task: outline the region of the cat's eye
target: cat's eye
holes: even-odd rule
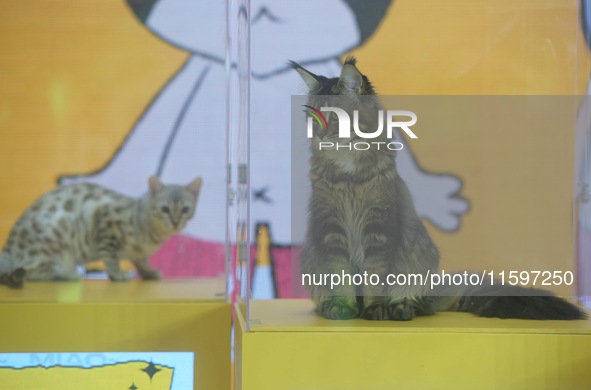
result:
[[[189,212],[189,207],[186,206],[182,208],[182,213],[186,214],[187,213]]]
[[[167,213],[171,212],[170,211],[169,207],[165,206],[164,206],[161,208],[162,212]]]

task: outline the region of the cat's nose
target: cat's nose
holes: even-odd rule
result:
[[[181,227],[181,221],[179,220],[171,220],[171,224],[172,223],[174,229],[177,230]]]

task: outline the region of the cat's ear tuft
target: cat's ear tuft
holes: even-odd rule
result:
[[[357,64],[357,60],[356,57],[352,56],[347,56],[344,62],[344,65],[351,65],[355,66]]]
[[[316,75],[308,71],[302,67],[294,61],[289,61],[289,66],[298,72],[298,73],[305,83],[308,88],[310,92],[314,91],[318,89],[320,85],[317,79]]]
[[[347,63],[342,67],[341,74],[339,80],[339,84],[343,87],[350,91],[355,93],[359,90],[363,83],[363,76],[356,67],[353,63]]]
[[[164,186],[161,182],[157,176],[151,176],[149,179],[149,192],[151,196],[153,196],[159,193],[164,187]]]
[[[190,183],[185,187],[196,197],[198,197],[203,181],[201,178],[197,178]]]

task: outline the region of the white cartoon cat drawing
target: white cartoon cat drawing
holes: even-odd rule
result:
[[[83,181],[93,182],[135,197],[143,190],[145,178],[157,174],[163,182],[176,183],[187,182],[197,174],[203,177],[204,185],[201,195],[198,223],[189,223],[184,234],[205,241],[222,243],[225,239],[226,186],[225,109],[225,69],[224,64],[225,2],[221,0],[127,0],[128,5],[144,26],[163,40],[190,53],[188,60],[153,99],[113,156],[99,171],[85,175],[70,175],[59,178],[61,184]],[[363,45],[376,30],[387,12],[391,12],[391,0],[297,0],[251,0],[251,34],[252,106],[250,183],[252,191],[250,211],[252,226],[259,222],[269,223],[275,243],[287,245],[300,241],[300,234],[292,232],[290,223],[292,195],[290,178],[291,160],[289,125],[291,95],[301,94],[304,89],[300,77],[288,68],[287,61],[294,60],[316,74],[336,75],[341,67],[339,59],[355,48]],[[458,195],[463,184],[457,176],[433,174],[423,170],[412,155],[408,153],[398,158],[398,170],[408,183],[420,215],[442,230],[451,232],[459,228],[461,216],[469,210],[469,203]]]

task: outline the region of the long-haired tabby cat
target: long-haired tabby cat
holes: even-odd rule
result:
[[[395,151],[384,147],[360,151],[326,146],[331,144],[346,144],[358,140],[352,128],[350,140],[338,138],[337,126],[329,120],[328,127],[315,124],[311,142],[312,153],[309,175],[312,191],[309,206],[307,236],[301,259],[303,273],[320,275],[331,274],[378,274],[382,282],[390,274],[425,274],[436,272],[439,264],[439,253],[417,213],[406,185],[396,171]],[[399,286],[366,283],[359,286],[343,283],[330,290],[326,284],[308,286],[319,314],[329,319],[347,319],[357,317],[374,320],[410,320],[416,315],[432,314],[439,310],[466,311],[488,317],[544,319],[581,319],[586,314],[576,306],[545,291],[525,288],[489,286],[433,292],[419,283]],[[317,108],[331,106],[341,107],[354,119],[353,110],[358,110],[359,129],[367,134],[378,128],[378,112],[382,107],[371,83],[356,67],[356,60],[350,56],[344,63],[339,77],[329,78],[313,74],[294,62],[290,64],[300,75],[309,89],[309,105]],[[385,131],[373,142],[390,143]]]
[[[21,287],[24,280],[74,280],[81,279],[76,266],[95,260],[104,260],[110,280],[119,281],[126,280],[129,276],[119,268],[119,259],[128,259],[132,261],[143,279],[160,279],[160,273],[149,265],[147,259],[170,235],[183,229],[194,214],[202,182],[199,177],[186,186],[162,184],[157,177],[150,177],[148,194],[139,198],[130,198],[94,184],[81,183],[59,187],[45,194],[28,208],[13,227],[0,256],[0,282],[11,287]]]

